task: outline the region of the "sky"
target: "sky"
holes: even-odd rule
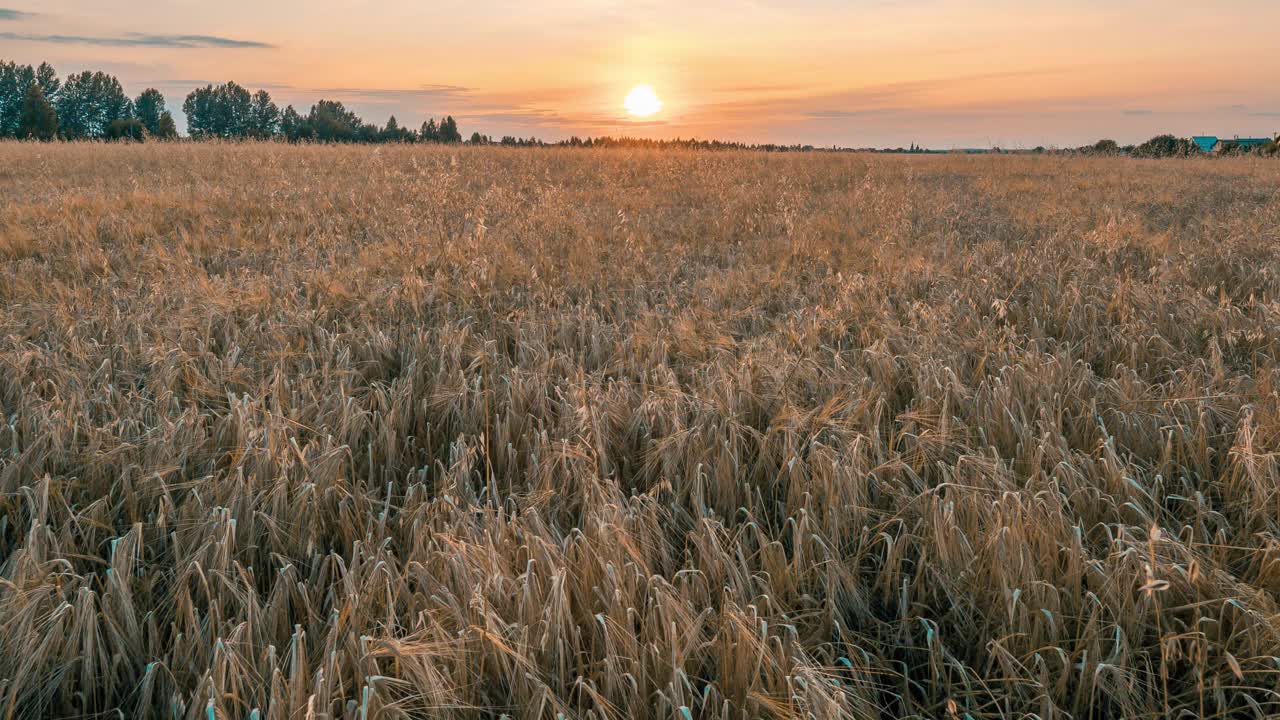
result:
[[[47,60],[63,75],[88,68],[115,73],[131,95],[156,86],[175,112],[193,87],[232,80],[305,111],[319,98],[341,100],[369,121],[381,124],[394,114],[402,125],[417,127],[427,118],[453,114],[463,132],[561,139],[571,136],[691,137],[854,147],[1070,147],[1105,138],[1137,143],[1159,133],[1258,136],[1280,133],[1280,0],[791,0],[215,0],[0,0],[0,58],[33,64]],[[662,111],[646,119],[626,115],[622,99],[637,84],[650,84],[664,101]]]

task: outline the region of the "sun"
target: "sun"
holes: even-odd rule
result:
[[[638,85],[631,90],[624,100],[624,107],[629,114],[638,117],[650,117],[663,109],[663,102],[652,87],[648,85]]]

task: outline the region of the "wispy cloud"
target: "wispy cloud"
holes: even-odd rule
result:
[[[116,36],[91,36],[2,32],[0,39],[14,41],[46,43],[69,45],[85,45],[107,47],[147,47],[185,49],[206,48],[255,49],[273,48],[277,46],[268,43],[204,35],[163,35],[132,33]]]
[[[817,119],[847,119],[863,117],[874,115],[882,115],[900,111],[898,109],[892,108],[877,108],[873,109],[845,111],[843,110],[815,110],[804,113],[805,117]]]
[[[762,83],[760,84],[746,84],[734,85],[718,88],[714,88],[724,92],[739,93],[759,93],[782,92],[810,91],[814,88],[811,85],[802,83],[774,83],[772,84]]]
[[[404,114],[416,113],[431,117],[435,112],[452,114],[455,118],[471,122],[492,123],[511,129],[576,132],[597,131],[667,125],[665,120],[642,121],[623,116],[591,112],[567,113],[554,109],[558,99],[571,100],[591,91],[591,87],[529,89],[516,92],[487,92],[471,87],[449,84],[425,84],[406,88],[384,88],[287,86],[267,87],[294,96],[335,99],[358,111],[368,111],[376,114],[392,110]]]
[[[1149,116],[1154,114],[1154,111],[1150,109],[1139,108],[1137,109],[1126,109],[1122,110],[1122,114],[1129,116]]]
[[[541,128],[560,127],[568,125],[568,118],[549,112],[528,111],[519,109],[511,109],[504,111],[479,112],[459,114],[460,116],[474,121],[502,123]]]
[[[1240,103],[1224,105],[1219,105],[1211,109],[1216,112],[1254,117],[1271,118],[1280,117],[1280,112],[1270,107],[1271,103],[1268,99],[1262,98],[1262,106]]]
[[[387,89],[340,87],[314,88],[291,88],[317,93],[321,96],[336,96],[348,98],[352,100],[379,101],[443,100],[466,97],[473,90],[463,86],[440,84],[428,84],[416,87]]]
[[[14,21],[27,19],[33,14],[8,8],[0,8],[0,21]]]
[[[1069,71],[1061,67],[993,72],[943,77],[921,80],[874,84],[833,92],[805,93],[778,97],[774,96],[710,103],[703,108],[704,112],[723,114],[786,117],[801,117],[826,120],[849,119],[900,112],[903,108],[918,105],[935,93],[991,81],[1057,75]]]

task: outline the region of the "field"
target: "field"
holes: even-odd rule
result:
[[[1280,699],[1280,162],[1255,159],[1156,161],[1057,157],[943,157],[253,145],[45,145],[0,143],[0,718],[773,718],[1276,717]]]

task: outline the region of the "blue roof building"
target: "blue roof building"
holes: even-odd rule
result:
[[[1220,139],[1215,136],[1195,136],[1191,139],[1198,147],[1201,151],[1206,153],[1213,152]]]
[[[1225,139],[1220,139],[1215,147],[1215,151],[1220,151],[1232,147],[1244,149],[1251,149],[1263,146],[1271,142],[1269,138],[1239,138]]]
[[[1248,150],[1263,146],[1271,142],[1270,138],[1222,138],[1215,136],[1192,136],[1192,142],[1204,153],[1215,153],[1230,149],[1243,149]]]

